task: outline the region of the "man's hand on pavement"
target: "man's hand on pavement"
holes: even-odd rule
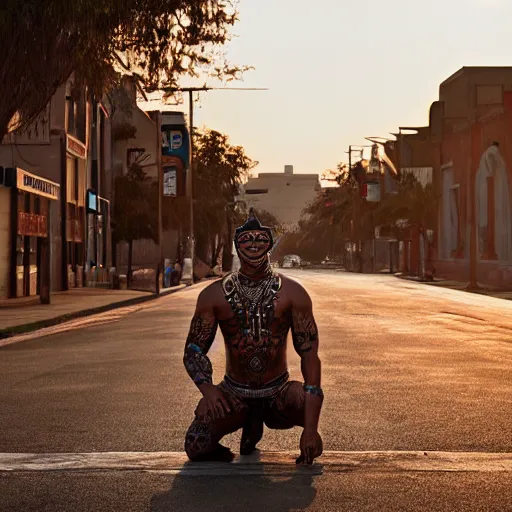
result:
[[[310,430],[304,429],[300,441],[300,447],[301,453],[295,462],[298,464],[306,464],[311,465],[314,461],[314,459],[320,456],[323,451],[323,443],[320,434],[315,430]]]

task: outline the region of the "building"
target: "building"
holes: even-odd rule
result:
[[[9,239],[9,261],[7,265],[5,247],[2,254],[1,297],[12,298],[39,294],[43,276],[48,275],[48,288],[54,290],[66,290],[69,286],[82,285],[85,260],[85,211],[87,176],[87,143],[89,135],[90,107],[84,88],[75,87],[72,78],[57,90],[46,108],[35,122],[23,131],[7,135],[0,146],[0,166],[7,169],[4,173],[4,182],[11,190],[2,189],[3,236]],[[5,215],[9,203],[10,218]]]
[[[137,165],[143,170],[147,178],[160,188],[160,204],[155,204],[155,218],[159,218],[158,233],[161,243],[148,239],[134,240],[132,254],[133,265],[135,269],[155,269],[158,264],[163,265],[165,260],[174,260],[179,252],[179,222],[173,218],[171,222],[163,222],[166,213],[163,208],[169,206],[167,202],[185,194],[185,178],[188,167],[189,143],[188,131],[183,113],[177,112],[143,111],[137,104],[137,82],[131,77],[126,76],[123,80],[123,88],[116,93],[118,107],[113,117],[113,170],[111,182],[120,174],[125,174],[130,166]],[[116,241],[116,267],[125,272],[128,266],[128,244],[123,241]]]
[[[273,214],[283,225],[288,230],[292,230],[297,227],[303,211],[314,198],[320,186],[318,174],[294,174],[293,165],[286,165],[283,173],[261,173],[256,177],[249,178],[244,187],[244,199],[248,208],[253,207],[257,210],[265,210]]]
[[[400,176],[412,175],[424,188],[428,186],[437,187],[435,170],[439,167],[439,146],[440,140],[437,134],[439,123],[439,108],[436,103],[431,108],[429,125],[420,127],[400,127],[398,133],[394,133],[396,140],[385,144],[385,152],[393,162]],[[397,262],[396,268],[406,274],[424,277],[432,272],[432,262],[436,245],[427,241],[435,241],[436,237],[435,223],[428,226],[417,225],[404,218],[401,225],[398,249],[394,255]]]
[[[455,279],[474,281],[499,286],[512,287],[512,239],[511,212],[512,146],[510,135],[512,131],[512,67],[464,67],[440,84],[439,99],[443,106],[443,132],[439,173],[439,190],[441,198],[439,215],[439,250],[436,265],[438,274]]]

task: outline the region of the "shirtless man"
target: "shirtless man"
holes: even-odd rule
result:
[[[218,460],[231,461],[235,455],[228,449],[218,443],[223,436],[243,428],[240,454],[250,454],[263,435],[263,424],[272,429],[287,429],[297,426],[303,427],[297,463],[311,464],[323,451],[322,440],[318,432],[318,424],[323,398],[321,383],[321,365],[318,355],[318,330],[313,316],[311,299],[302,286],[290,279],[273,272],[268,258],[274,242],[270,228],[261,226],[252,209],[248,221],[236,230],[235,245],[241,264],[241,269],[210,285],[200,293],[185,348],[184,366],[203,396],[197,407],[194,420],[188,430],[185,442],[185,451],[192,461]],[[215,386],[212,381],[212,366],[207,354],[214,340],[219,325],[223,335],[226,349],[226,375],[221,383]],[[301,368],[305,383],[290,381],[287,366],[287,337],[291,328],[294,348],[301,358]]]

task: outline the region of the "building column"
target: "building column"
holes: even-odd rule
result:
[[[495,176],[487,176],[487,215],[488,219],[487,232],[487,242],[482,255],[482,259],[489,260],[497,260],[498,258],[495,248],[495,232],[496,226],[495,211]]]
[[[10,237],[11,239],[10,256],[9,285],[9,298],[17,298],[17,242],[18,220],[18,192],[16,184],[16,177],[14,177],[14,183],[12,184],[11,193],[10,224]]]

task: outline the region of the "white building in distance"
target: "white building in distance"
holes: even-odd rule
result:
[[[256,177],[249,178],[244,187],[244,200],[248,208],[254,207],[256,211],[265,210],[273,214],[283,225],[284,229],[291,230],[296,228],[301,217],[302,212],[315,197],[320,185],[318,174],[294,174],[292,165],[286,165],[283,173],[261,173]]]

